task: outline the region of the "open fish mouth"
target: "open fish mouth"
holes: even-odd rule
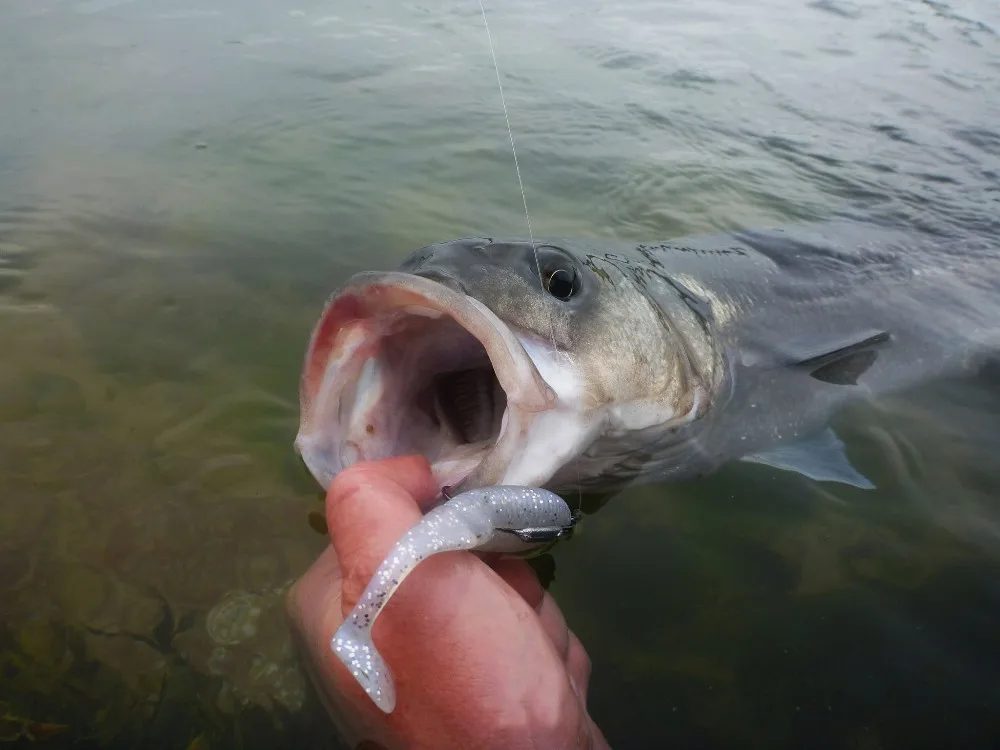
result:
[[[301,422],[294,444],[313,477],[326,489],[336,474],[359,461],[420,454],[428,459],[438,483],[464,489],[499,483],[536,416],[555,407],[558,399],[525,349],[526,336],[515,332],[482,303],[447,282],[399,272],[357,274],[328,302],[311,335],[300,384]],[[528,341],[536,356],[545,351]]]

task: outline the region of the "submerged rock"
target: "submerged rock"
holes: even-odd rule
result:
[[[263,605],[261,597],[246,592],[234,591],[228,594],[209,612],[206,622],[206,628],[212,640],[218,645],[235,645],[253,638],[257,633],[257,622],[260,617]]]

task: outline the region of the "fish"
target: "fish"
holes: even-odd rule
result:
[[[527,553],[558,540],[571,532],[579,516],[557,494],[538,488],[499,486],[472,490],[453,496],[445,489],[445,501],[431,509],[399,539],[383,560],[352,610],[331,638],[330,647],[375,704],[383,713],[392,713],[396,703],[396,692],[391,670],[372,640],[372,630],[379,614],[398,588],[419,563],[433,555],[450,551],[494,552],[509,556]]]
[[[416,249],[391,270],[357,272],[328,299],[309,338],[300,380],[300,422],[294,449],[324,489],[337,474],[358,461],[416,454],[425,455],[438,482],[459,492],[496,485],[539,487],[557,491],[615,492],[637,483],[691,481],[735,461],[762,464],[817,480],[870,490],[875,484],[852,464],[832,421],[847,406],[919,385],[927,380],[972,372],[996,352],[1000,336],[1000,253],[994,239],[977,236],[943,236],[862,221],[837,220],[809,225],[737,231],[636,244],[555,238],[465,237]]]

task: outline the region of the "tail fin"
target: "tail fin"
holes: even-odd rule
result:
[[[395,687],[391,673],[385,661],[376,649],[372,639],[370,630],[362,631],[348,619],[338,629],[331,640],[331,649],[344,664],[376,705],[385,713],[392,713],[396,700]]]

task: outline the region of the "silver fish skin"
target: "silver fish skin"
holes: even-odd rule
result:
[[[351,612],[332,637],[331,648],[379,708],[386,713],[393,712],[396,701],[396,693],[391,671],[372,640],[372,630],[379,614],[408,575],[427,557],[449,551],[470,550],[511,554],[522,553],[557,539],[572,527],[574,518],[567,504],[557,495],[546,490],[523,487],[494,487],[472,490],[455,496],[427,512],[423,518],[403,535],[384,559]]]
[[[1000,244],[990,236],[939,236],[848,220],[801,228],[737,232],[632,245],[614,245],[581,240],[474,237],[433,244],[414,252],[393,271],[357,273],[331,297],[310,339],[300,386],[302,420],[295,447],[322,486],[354,462],[418,453],[427,457],[441,485],[454,485],[457,491],[498,484],[536,486],[557,490],[617,491],[633,483],[690,480],[737,459],[763,463],[824,480],[871,488],[871,482],[851,465],[840,440],[828,426],[842,408],[942,377],[973,372],[1000,344]]]

